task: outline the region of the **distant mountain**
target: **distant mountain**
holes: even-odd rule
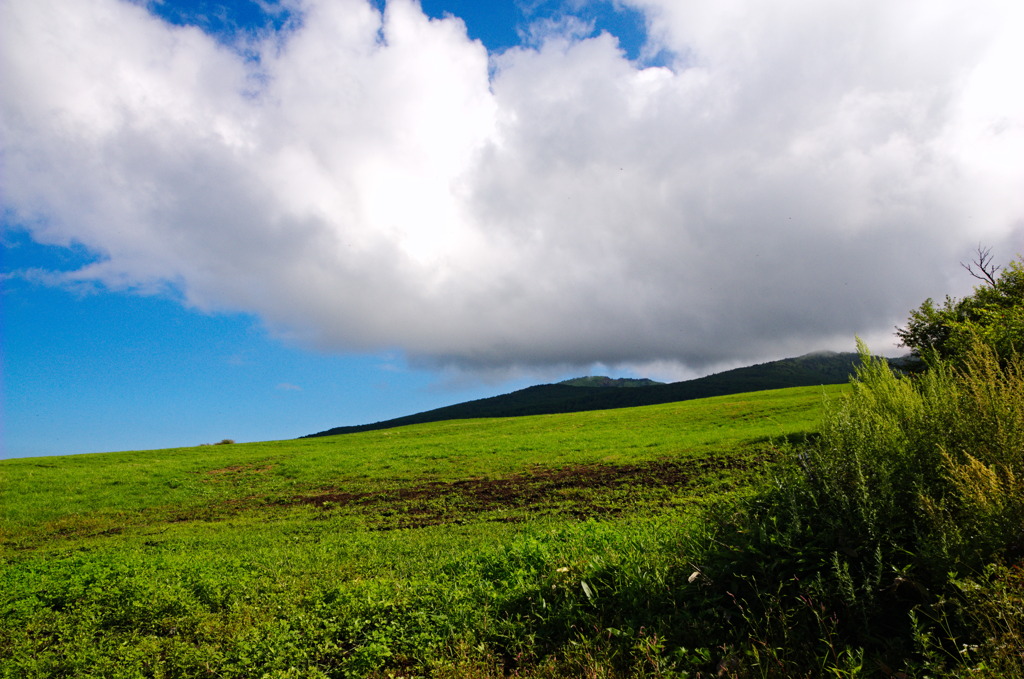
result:
[[[587,376],[562,381],[557,384],[579,387],[600,388],[629,388],[651,386],[664,384],[664,383],[648,379],[624,378],[612,378],[605,376]]]
[[[457,419],[504,417],[588,411],[668,403],[707,397],[790,387],[846,383],[859,361],[857,353],[816,352],[811,354],[731,370],[696,379],[667,384],[646,380],[636,380],[589,377],[578,378],[557,384],[537,385],[503,395],[471,401],[371,424],[337,427],[302,437],[307,438],[392,428],[407,425]],[[646,384],[628,384],[641,381]]]

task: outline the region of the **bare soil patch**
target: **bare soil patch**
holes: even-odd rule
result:
[[[257,474],[266,472],[271,470],[275,466],[272,464],[265,464],[261,465],[253,464],[239,464],[206,471],[205,474],[213,476],[224,475]]]
[[[763,455],[754,457],[729,456],[687,460],[662,460],[630,465],[592,464],[553,468],[538,466],[524,472],[500,478],[472,478],[449,482],[434,481],[378,492],[349,492],[336,488],[311,495],[294,496],[281,504],[317,506],[325,510],[354,507],[372,512],[385,521],[387,527],[419,527],[458,522],[469,515],[506,510],[520,510],[508,517],[494,516],[491,521],[523,521],[526,514],[555,510],[582,518],[619,513],[627,509],[633,496],[650,501],[661,489],[666,499],[682,491],[692,491],[707,484],[710,477],[720,472],[743,472],[763,465],[769,457]]]

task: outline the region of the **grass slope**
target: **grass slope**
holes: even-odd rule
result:
[[[697,379],[668,384],[635,385],[628,388],[600,388],[588,377],[555,384],[537,385],[508,394],[457,404],[376,423],[332,428],[306,437],[326,436],[376,430],[429,422],[459,419],[506,417],[575,412],[643,406],[764,390],[846,383],[859,359],[856,353],[819,352],[795,358],[790,358],[731,370]]]
[[[491,420],[459,420],[337,437],[166,450],[2,461],[0,677],[219,676],[226,677],[497,676],[522,669],[524,676],[554,676],[596,661],[593,648],[575,645],[549,612],[560,610],[558,621],[607,601],[620,619],[614,629],[652,627],[663,613],[653,602],[669,563],[679,563],[677,537],[687,524],[687,509],[741,490],[772,458],[771,440],[800,437],[815,429],[824,398],[844,387],[814,387],[771,391],[630,409]],[[639,579],[613,582],[635,568]]]

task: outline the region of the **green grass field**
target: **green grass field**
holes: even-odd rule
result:
[[[823,402],[847,387],[833,386],[761,392],[639,408],[505,419],[452,421],[334,437],[150,451],[0,461],[2,540],[0,663],[3,677],[149,677],[576,676],[605,670],[608,676],[671,676],[672,662],[692,665],[703,649],[666,644],[664,626],[674,619],[672,590],[695,571],[686,560],[684,535],[702,506],[744,492],[755,477],[767,475],[778,453],[774,444],[816,432]],[[694,630],[676,630],[680,638],[693,638]]]

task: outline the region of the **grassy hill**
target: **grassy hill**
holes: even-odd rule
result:
[[[668,384],[656,383],[650,380],[610,380],[606,378],[579,378],[556,384],[537,385],[507,394],[472,401],[370,424],[336,427],[307,436],[326,436],[384,429],[421,423],[460,419],[503,417],[579,412],[651,405],[763,390],[846,383],[858,361],[858,354],[852,353],[818,352],[795,358],[791,358],[735,369],[696,379]]]
[[[778,455],[772,442],[804,436],[816,428],[823,401],[845,386],[784,389],[635,408],[501,419],[447,421],[335,437],[151,451],[0,461],[2,560],[0,567],[0,677],[146,677],[414,677],[582,676],[600,666],[624,676],[655,676],[650,662],[663,662],[656,631],[677,619],[665,604],[686,563],[682,536],[698,508],[742,492]],[[599,613],[602,628],[571,630]]]

